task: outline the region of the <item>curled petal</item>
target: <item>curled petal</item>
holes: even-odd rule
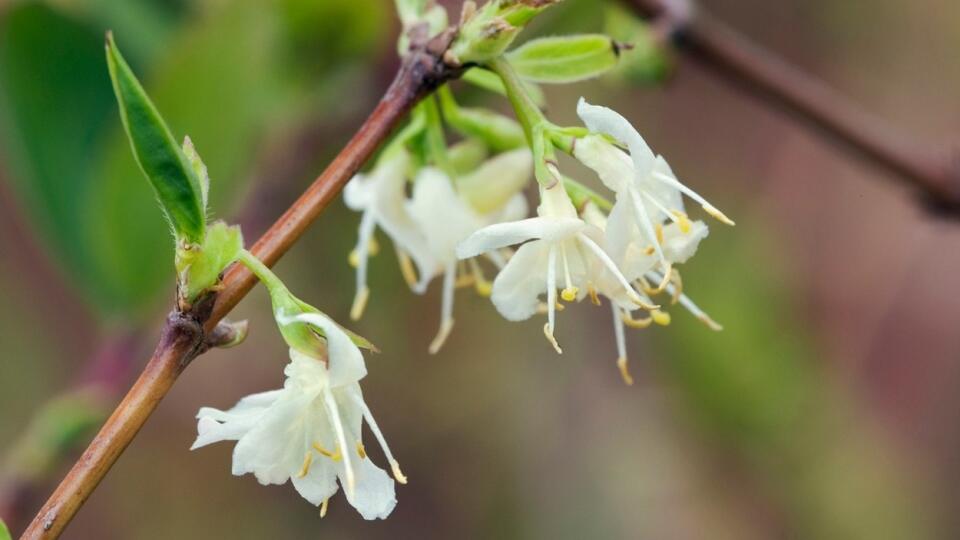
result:
[[[485,252],[536,239],[554,241],[574,235],[586,226],[582,220],[575,218],[535,217],[518,221],[495,224],[477,231],[457,246],[457,254],[459,258],[464,259],[473,257]]]
[[[539,302],[539,297],[546,289],[545,266],[546,268],[548,247],[543,241],[534,241],[521,246],[498,275],[493,284],[491,299],[502,316],[511,321],[525,320],[536,313]]]

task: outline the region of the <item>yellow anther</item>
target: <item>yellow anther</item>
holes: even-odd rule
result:
[[[556,302],[555,309],[559,312],[564,310],[565,308],[565,306],[559,302]]]
[[[621,315],[621,319],[624,323],[627,326],[634,329],[643,329],[649,327],[653,322],[653,318],[649,317],[641,319],[633,319],[629,313],[625,312]]]
[[[313,453],[309,451],[305,453],[304,460],[300,472],[298,473],[298,477],[301,478],[305,477],[309,472],[313,459]]]
[[[589,285],[588,289],[588,293],[590,297],[592,303],[597,306],[600,306],[601,304],[598,294],[595,288]]]
[[[655,228],[657,243],[662,245],[664,241],[664,235],[663,228],[662,224],[658,223],[657,223]]]
[[[376,256],[380,251],[380,246],[375,238],[371,238],[368,244],[368,252],[369,256]]]
[[[716,208],[709,204],[706,204],[702,206],[705,211],[710,215],[719,221],[727,225],[734,226],[735,222],[727,217],[720,211]]]
[[[692,225],[689,219],[686,214],[678,210],[673,210],[672,213],[677,220],[678,225],[682,233],[687,234],[691,231]]]
[[[484,280],[477,279],[475,282],[475,289],[478,295],[485,297],[489,297],[492,293],[492,283],[488,281]]]
[[[654,322],[659,325],[664,326],[669,325],[671,321],[671,317],[669,313],[660,310],[656,310],[651,312],[651,316]]]
[[[398,250],[397,254],[400,266],[401,273],[408,286],[412,288],[417,284],[417,276],[410,256],[405,252]]]
[[[674,288],[671,303],[674,304],[678,303],[683,291],[683,285],[681,276],[679,270],[674,270],[671,280],[673,284]]]
[[[335,453],[330,451],[326,449],[318,442],[313,442],[312,446],[317,452],[324,456],[329,458],[334,461],[339,461],[343,457],[338,446]]]
[[[359,252],[355,249],[350,252],[348,258],[348,262],[351,267],[355,268],[359,266]]]
[[[620,371],[623,380],[626,385],[631,386],[634,384],[634,380],[629,372],[628,368],[627,359],[626,357],[621,357],[617,359],[617,365]]]
[[[648,256],[652,256],[656,251],[656,249],[651,245],[644,249],[644,254]]]
[[[400,468],[399,464],[396,460],[392,460],[390,464],[391,464],[392,473],[397,482],[401,484],[407,485],[408,479],[402,472]]]
[[[364,445],[359,441],[357,441],[356,446],[357,453],[358,455],[361,459],[365,459],[367,456]]]
[[[472,286],[475,284],[475,279],[473,275],[469,274],[460,274],[456,279],[455,284],[455,288],[460,288]]]
[[[564,301],[568,302],[572,302],[576,300],[579,290],[577,287],[570,287],[564,288],[561,292],[561,297]]]
[[[454,326],[454,320],[452,319],[442,320],[439,331],[429,346],[428,351],[431,354],[437,354],[451,333]]]
[[[327,499],[324,499],[320,506],[320,519],[324,518],[327,514],[329,506],[329,498],[325,498]]]
[[[367,253],[368,256],[374,256],[378,254],[380,250],[379,243],[375,239],[371,239],[368,244],[368,248]],[[359,253],[357,249],[353,249],[350,253],[348,257],[348,261],[351,267],[356,268],[359,264]]]
[[[360,319],[362,316],[370,296],[370,289],[365,286],[356,294],[350,314],[351,319],[355,321]]]
[[[546,338],[551,344],[554,348],[558,354],[562,354],[562,350],[559,345],[555,337],[552,332],[549,323],[544,325],[543,331]]]

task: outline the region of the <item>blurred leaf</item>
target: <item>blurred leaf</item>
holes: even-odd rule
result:
[[[618,41],[632,47],[631,51],[622,58],[615,72],[631,82],[641,84],[660,83],[668,76],[672,68],[672,63],[666,50],[649,24],[618,4],[609,3],[605,9],[605,32]]]
[[[463,80],[479,88],[504,96],[506,96],[506,90],[498,75],[486,69],[476,67],[467,70],[462,77]],[[541,88],[534,83],[528,81],[524,81],[524,86],[535,104],[541,107],[545,107],[546,99]]]
[[[620,46],[607,36],[599,34],[560,36],[540,38],[529,41],[506,55],[510,63],[521,78],[540,83],[570,83],[597,77],[617,66],[620,53]]]
[[[2,519],[0,519],[0,540],[11,540],[11,535],[8,529]]]
[[[168,127],[117,48],[112,34],[108,34],[106,48],[107,63],[120,110],[120,115],[129,138],[134,157],[153,188],[165,215],[169,221],[178,240],[199,245],[203,240],[205,225],[205,205],[206,191],[203,187],[195,169],[182,150]]]
[[[103,63],[102,34],[39,3],[24,3],[9,9],[0,22],[0,120],[11,171],[10,178],[26,209],[67,275],[92,297],[98,296],[92,274],[95,270],[83,240],[84,217],[79,203],[92,180],[91,169],[100,149],[102,137],[107,125],[103,120],[115,106]]]

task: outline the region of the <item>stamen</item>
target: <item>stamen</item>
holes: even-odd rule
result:
[[[320,517],[321,519],[325,517],[326,517],[328,511],[329,505],[329,498],[325,498],[322,502],[320,506]]]
[[[555,344],[556,340],[552,338],[555,325],[555,314],[557,302],[556,297],[556,261],[557,255],[555,247],[551,245],[548,250],[547,273],[547,310],[548,320],[546,330],[549,339]]]
[[[692,228],[692,224],[688,217],[685,213],[675,209],[672,213],[677,219],[678,224],[682,233],[689,234]]]
[[[654,197],[645,191],[644,190],[643,196],[648,200],[669,219],[678,225],[684,233],[689,232],[689,228],[690,222],[682,212],[675,210],[670,210]],[[663,243],[661,238],[660,243]]]
[[[430,345],[428,350],[430,354],[436,354],[449,336],[454,326],[453,313],[453,304],[455,289],[455,281],[456,267],[454,263],[448,264],[444,274],[443,289],[441,312],[441,324],[438,333]]]
[[[457,277],[455,283],[455,288],[461,288],[474,285],[474,276],[468,272],[465,261],[459,261],[457,264]]]
[[[399,248],[396,250],[402,276],[407,284],[411,289],[416,287],[418,279],[410,256],[404,251]]]
[[[622,356],[617,359],[617,365],[620,371],[621,376],[623,380],[626,385],[631,386],[634,384],[634,380],[629,372],[627,358]]]
[[[617,365],[620,370],[621,375],[624,381],[628,385],[633,385],[633,380],[627,369],[627,361],[624,325],[620,308],[615,303],[611,302],[611,306],[613,314],[615,336],[618,353]]]
[[[649,327],[653,322],[653,318],[649,317],[641,319],[633,319],[629,312],[624,311],[620,317],[623,323],[627,326],[634,329],[644,329]]]
[[[558,354],[562,354],[562,350],[557,341],[550,327],[549,323],[545,324],[543,329],[545,337],[550,343]]]
[[[655,226],[657,243],[661,245],[664,243],[664,237],[663,228],[662,224],[658,223]]]
[[[561,293],[561,297],[564,301],[569,302],[575,301],[579,291],[577,287],[573,286],[569,268],[569,266],[565,243],[560,244],[561,259],[564,271],[565,287]]]
[[[356,449],[358,456],[362,459],[366,459],[367,456],[364,445],[361,441],[357,441],[356,444]]]
[[[705,211],[716,219],[727,225],[732,226],[736,224],[697,193],[682,183],[677,179],[660,172],[654,172],[653,177],[679,190],[686,195],[700,204]]]
[[[351,319],[355,321],[359,320],[362,316],[364,312],[370,296],[370,289],[365,285],[357,292],[352,306],[350,314]]]
[[[304,460],[300,471],[298,474],[298,478],[304,478],[309,472],[313,459],[313,453],[308,450],[305,454]]]
[[[664,326],[669,325],[671,321],[671,317],[669,313],[663,311],[657,310],[651,311],[651,316],[654,322],[659,325]]]
[[[672,291],[668,291],[669,294],[671,294],[671,303],[676,304],[679,300],[682,294],[683,285],[681,276],[679,270],[674,269],[672,277],[671,276]]]
[[[649,256],[653,255],[656,251],[656,248],[652,245],[646,247],[644,251],[645,255]]]
[[[590,297],[592,303],[597,306],[600,306],[601,304],[597,291],[591,284],[588,288],[588,293]]]
[[[582,243],[588,247],[614,276],[625,290],[630,300],[645,309],[655,309],[660,306],[652,305],[644,301],[627,281],[625,277],[616,265],[605,251],[591,239],[582,233],[578,233],[577,237]]]
[[[492,292],[492,282],[487,281],[479,264],[474,257],[468,260],[472,274],[474,278],[475,290],[477,294],[483,297],[489,297]]]
[[[659,294],[659,293],[664,291],[671,279],[673,271],[673,267],[670,263],[666,263],[665,272],[661,281],[657,287],[654,291],[655,294]]]
[[[395,478],[398,483],[403,484],[407,484],[407,478],[401,471],[398,462],[394,457],[378,425],[369,408],[358,393],[349,393],[351,398],[362,411],[364,419],[391,465],[392,471]]]
[[[324,388],[323,395],[325,404],[336,434],[340,448],[346,450],[347,446],[345,433],[339,413],[338,407],[329,388]],[[347,482],[345,488],[348,497],[352,498],[355,492],[356,479],[351,460],[349,450],[342,453]]]
[[[314,442],[312,445],[313,449],[322,455],[334,461],[338,461],[342,459],[342,455],[338,446],[335,453],[330,451],[326,449],[318,442]]]
[[[632,206],[634,210],[636,219],[639,223],[642,232],[646,235],[648,240],[655,242],[658,237],[652,226],[652,222],[642,202],[636,189],[630,189],[629,191],[631,198]],[[659,242],[653,245],[654,251],[662,264],[666,264],[665,257],[660,247]]]
[[[706,313],[693,302],[690,298],[683,294],[676,291],[673,285],[670,285],[666,288],[668,293],[678,296],[679,303],[693,315],[702,322],[709,328],[714,331],[722,331],[724,327],[715,321]],[[657,277],[655,273],[650,273]]]

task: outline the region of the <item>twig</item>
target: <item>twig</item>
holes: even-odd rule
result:
[[[156,350],[137,381],[77,462],[33,520],[21,538],[26,539],[57,538],[133,438],[185,368],[203,349],[204,339],[253,287],[257,279],[245,268],[235,265],[224,275],[222,291],[197,303],[191,312],[170,314]],[[459,71],[448,67],[441,61],[451,36],[444,34],[408,54],[390,87],[376,108],[343,150],[305,192],[254,245],[251,252],[271,267],[297,240],[387,137],[416,103],[443,82],[459,75]]]
[[[878,118],[862,110],[860,106],[810,75],[787,63],[699,9],[693,9],[691,2],[676,0],[623,0],[641,16],[653,18],[658,30],[673,38],[678,48],[693,59],[773,103],[783,106],[844,143],[850,148],[892,172],[905,184],[915,189],[929,203],[932,210],[960,217],[960,162],[957,150],[944,147],[935,148],[899,133]]]

